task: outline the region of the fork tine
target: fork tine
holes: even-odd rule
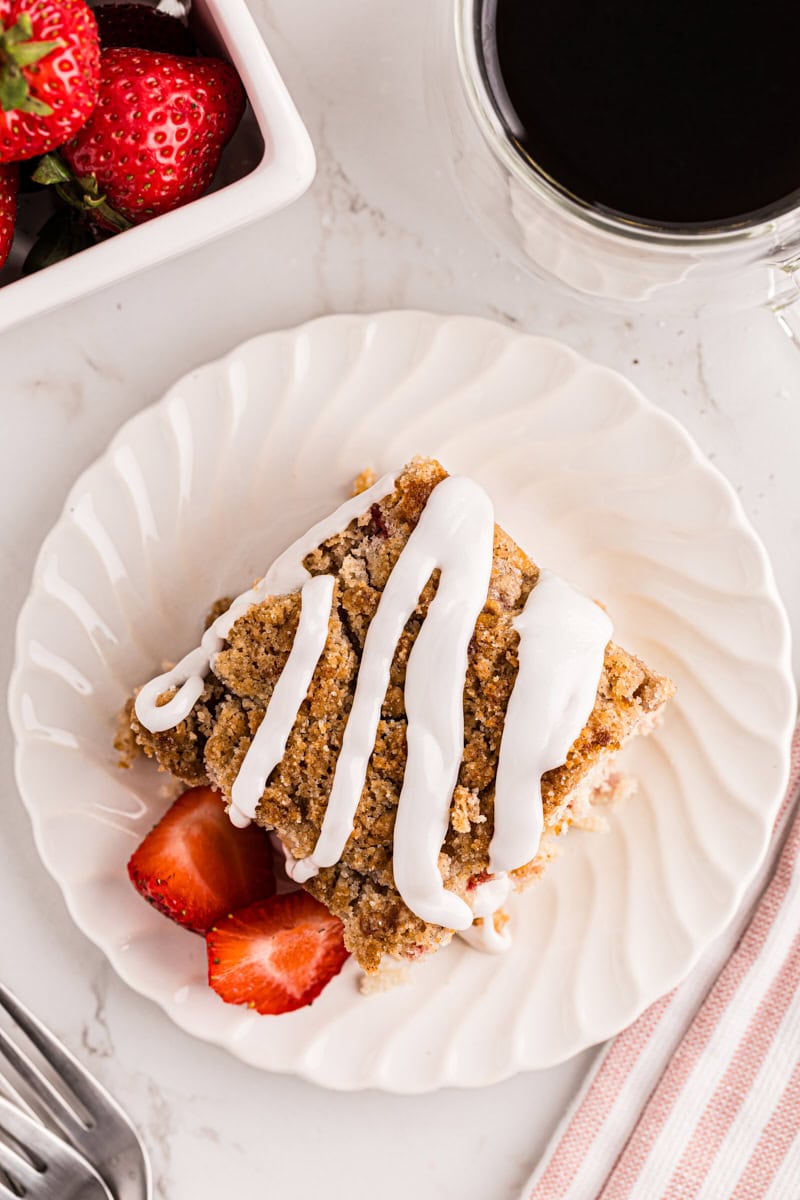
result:
[[[0,1173],[6,1182],[0,1184],[0,1200],[6,1197],[16,1200],[21,1193],[28,1200],[64,1200],[68,1196],[74,1200],[77,1195],[88,1197],[90,1193],[94,1200],[115,1200],[114,1195],[89,1161],[78,1153],[57,1135],[0,1097],[0,1133],[13,1141],[13,1147],[0,1140]],[[16,1152],[16,1144],[21,1148],[21,1152]]]
[[[41,1157],[46,1163],[51,1146],[42,1139],[40,1134],[46,1134],[48,1140],[55,1137],[9,1103],[0,1099],[0,1130],[9,1135],[21,1145],[37,1153],[37,1146]],[[28,1191],[41,1182],[42,1174],[17,1152],[13,1150],[4,1142],[0,1140],[0,1167]]]
[[[0,1172],[0,1200],[19,1200],[19,1197],[25,1194],[20,1192],[13,1187],[9,1178],[1,1169]]]
[[[35,1099],[58,1124],[62,1125],[67,1122],[85,1127],[66,1100],[40,1070],[8,1036],[4,1030],[0,1028],[0,1052]],[[13,1092],[17,1094],[17,1088],[12,1084],[8,1084]],[[26,1101],[25,1107],[30,1108]]]
[[[0,1098],[7,1099],[27,1114],[32,1117],[36,1118],[37,1114],[32,1106],[29,1102],[23,1095],[22,1091],[0,1070]]]
[[[6,1197],[13,1197],[13,1200],[18,1200],[23,1194],[21,1189],[6,1173],[1,1167],[0,1170],[0,1200],[5,1200]]]
[[[84,1105],[91,1116],[98,1107],[105,1108],[112,1106],[116,1112],[119,1108],[109,1095],[41,1023],[4,985],[0,983],[0,1005],[41,1053],[59,1077]],[[36,1074],[47,1086],[48,1093],[55,1096],[75,1121],[75,1115],[37,1069]]]
[[[66,1153],[72,1169],[91,1171],[90,1184],[110,1200],[114,1191],[128,1196],[127,1184],[136,1177],[136,1197],[150,1196],[150,1169],[146,1151],[130,1118],[113,1098],[4,985],[0,983],[0,1012],[5,1011],[17,1028],[40,1053],[53,1073],[53,1081],[6,1032],[0,1029],[0,1063],[3,1055],[12,1064],[15,1088],[24,1087],[27,1111],[42,1119],[49,1128],[61,1133],[64,1140],[57,1139],[58,1151],[53,1150],[52,1162],[63,1161]],[[70,1094],[63,1097],[59,1089],[62,1082]],[[6,1200],[7,1193],[0,1186],[0,1200]]]

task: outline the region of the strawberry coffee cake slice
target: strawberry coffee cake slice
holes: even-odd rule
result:
[[[286,551],[250,591],[215,606],[200,646],[174,667],[141,688],[126,708],[117,744],[126,760],[141,751],[189,787],[210,786],[219,793],[234,826],[253,822],[276,835],[285,856],[287,875],[343,922],[344,944],[367,973],[376,971],[385,956],[413,959],[446,945],[457,931],[487,950],[502,949],[509,941],[502,907],[510,889],[527,887],[553,856],[555,839],[572,824],[590,824],[593,804],[607,802],[622,786],[613,761],[623,742],[652,729],[674,689],[672,683],[611,641],[612,623],[601,607],[531,560],[495,523],[491,501],[475,482],[448,474],[435,460],[418,458],[394,476],[371,483]]]

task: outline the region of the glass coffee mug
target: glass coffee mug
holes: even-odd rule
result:
[[[800,205],[771,217],[682,232],[598,210],[558,187],[521,152],[504,127],[486,81],[482,55],[481,0],[452,0],[432,6],[428,88],[430,108],[442,127],[450,162],[466,206],[482,228],[494,236],[516,261],[537,276],[566,291],[609,308],[675,315],[730,311],[760,305],[772,307],[789,333],[800,340],[800,313],[790,308],[800,296]]]

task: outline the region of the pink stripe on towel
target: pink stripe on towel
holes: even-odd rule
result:
[[[800,731],[795,732],[790,783],[776,825],[772,849],[733,926],[708,950],[686,982],[651,1007],[603,1050],[522,1195],[528,1200],[729,1200],[799,1200],[800,1173],[794,1178],[794,1154],[800,1164],[800,817],[792,808],[800,777]]]

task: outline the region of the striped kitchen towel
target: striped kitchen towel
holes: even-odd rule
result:
[[[776,823],[771,850],[733,925],[712,945],[683,984],[650,1007],[633,1025],[613,1039],[602,1051],[522,1194],[525,1200],[800,1200],[800,816],[797,793],[800,778],[800,729],[794,735],[790,784]]]

